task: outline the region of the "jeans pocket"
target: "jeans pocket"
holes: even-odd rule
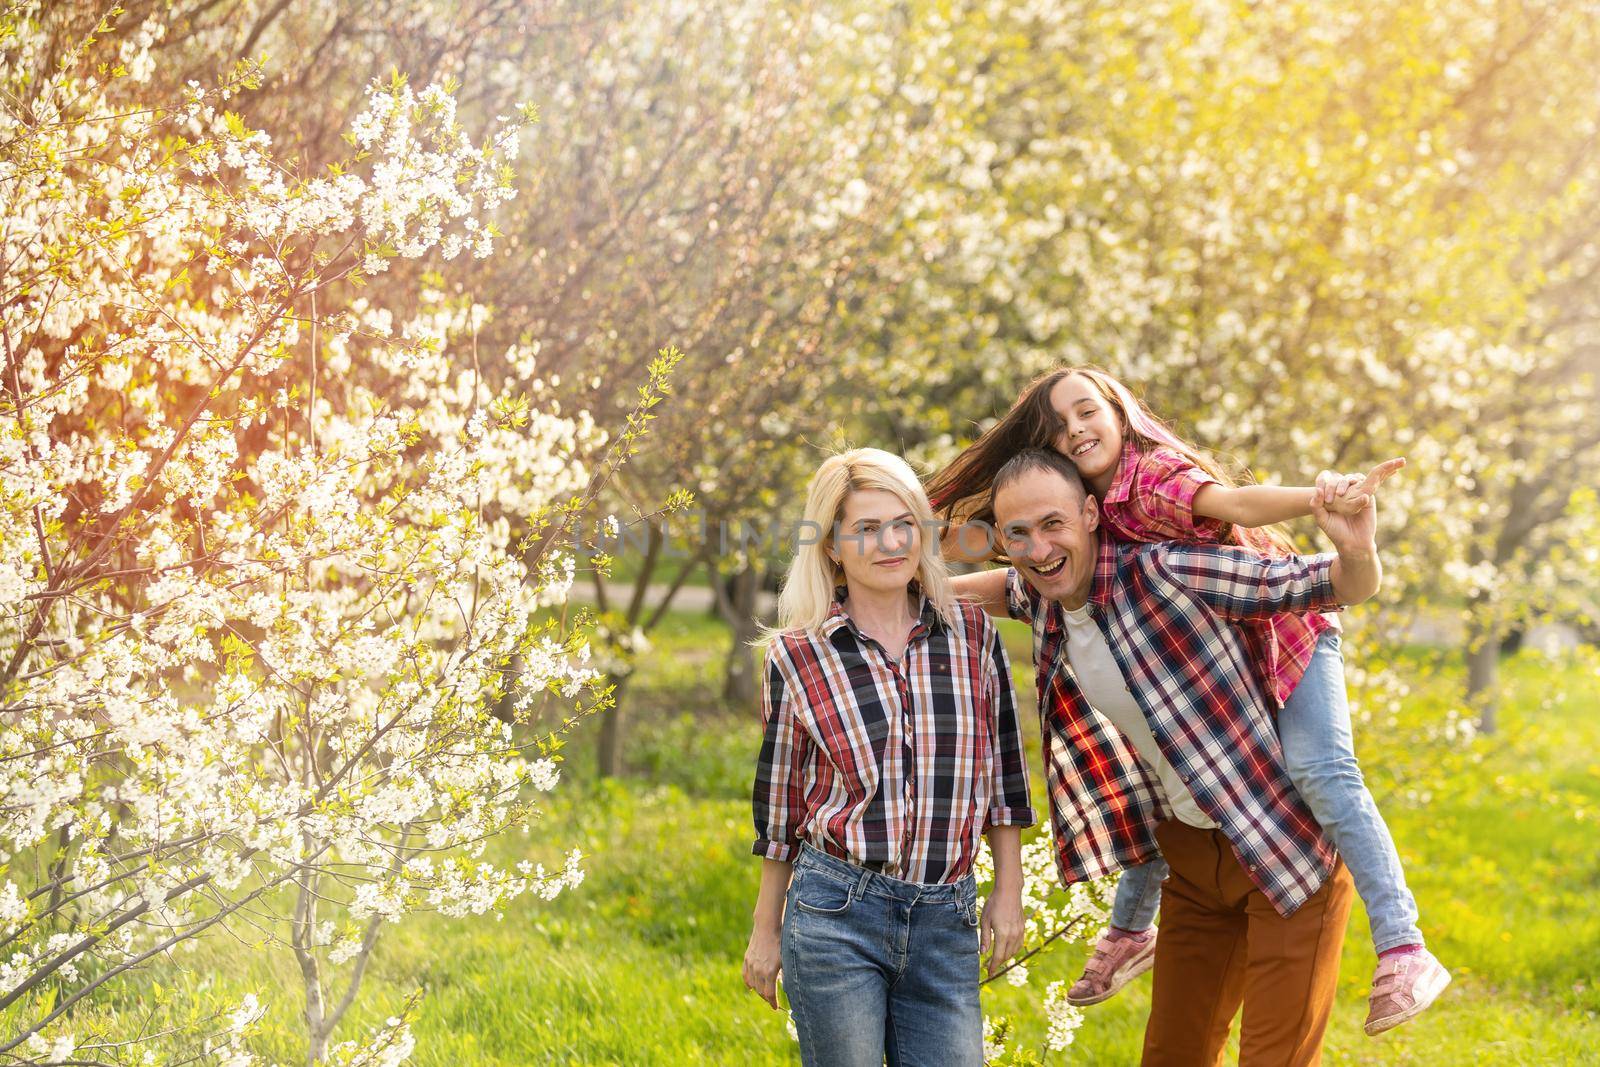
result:
[[[853,886],[810,871],[802,871],[796,877],[792,891],[795,905],[801,911],[819,915],[843,915],[853,903]]]

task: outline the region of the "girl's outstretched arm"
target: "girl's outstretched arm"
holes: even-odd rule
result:
[[[1245,527],[1256,528],[1313,514],[1313,504],[1319,500],[1337,514],[1355,514],[1367,507],[1379,486],[1406,464],[1402,457],[1378,464],[1365,477],[1325,471],[1320,474],[1315,487],[1288,487],[1257,485],[1227,487],[1213,483],[1202,486],[1194,496],[1193,514]]]

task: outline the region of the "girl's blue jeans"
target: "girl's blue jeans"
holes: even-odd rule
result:
[[[952,883],[934,885],[908,882],[866,870],[803,844],[786,898],[781,941],[783,985],[791,1006],[804,1067],[867,1067],[927,1065],[978,1067],[983,1063],[982,1018],[979,995],[979,917],[974,880],[970,874]]]
[[[1344,860],[1367,911],[1375,948],[1379,952],[1402,945],[1423,943],[1415,900],[1408,888],[1394,842],[1365,784],[1354,752],[1339,633],[1327,630],[1320,637],[1308,669],[1279,714],[1278,728],[1288,776]],[[1168,864],[1160,858],[1123,871],[1113,903],[1111,925],[1140,932],[1155,921]]]

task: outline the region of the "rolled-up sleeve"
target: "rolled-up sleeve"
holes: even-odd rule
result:
[[[1030,786],[1008,654],[997,628],[988,624],[985,675],[993,717],[993,740],[991,748],[991,802],[984,829],[994,826],[1032,826],[1036,816],[1031,806]]]
[[[1138,540],[1213,540],[1219,536],[1225,524],[1218,520],[1193,514],[1194,498],[1203,486],[1217,484],[1217,480],[1175,450],[1159,448],[1142,454],[1138,458],[1127,499],[1119,504],[1106,506],[1122,521],[1117,525],[1130,527],[1139,532]]]
[[[1144,558],[1176,584],[1189,591],[1218,614],[1235,621],[1266,618],[1282,612],[1334,611],[1342,609],[1333,588],[1332,569],[1335,553],[1306,556],[1269,557],[1255,551],[1214,546],[1180,546],[1168,544],[1146,551]]]
[[[756,837],[752,854],[779,861],[792,861],[799,845],[799,831],[804,815],[803,773],[811,738],[796,721],[794,706],[775,648],[775,642],[768,646],[763,670],[762,709],[764,728],[753,792],[753,814]]]

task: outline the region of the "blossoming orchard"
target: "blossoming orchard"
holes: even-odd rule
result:
[[[1032,662],[1056,628],[1017,612],[1026,580],[1051,604],[1051,571],[1003,531],[983,560],[957,560],[931,527],[887,559],[797,537],[898,493],[894,510],[862,519],[878,540],[907,515],[964,516],[928,495],[1053,372],[1099,367],[1205,460],[1188,477],[1302,496],[1222,523],[1279,529],[1307,570],[1273,580],[1342,620],[1346,739],[1417,904],[1416,935],[1454,980],[1370,1032],[1389,971],[1359,853],[1316,802],[1302,807],[1329,880],[1349,865],[1360,902],[1318,982],[1328,988],[1307,1046],[1343,1063],[1580,1062],[1600,1045],[1597,782],[1600,387],[1600,12],[1555,0],[1323,3],[768,0],[7,0],[0,13],[0,1064],[807,1063],[883,1062],[912,1062],[923,1039],[959,1063],[1159,1063],[1174,982],[1243,997],[1242,1063],[1275,1062],[1252,1030],[1266,997],[1216,964],[1192,980],[1169,946],[1118,972],[1119,871],[1170,838],[1188,798],[1266,891],[1248,835],[1301,803],[1287,701],[1250,697],[1220,727],[1271,786],[1229,780],[1172,692],[1129,731],[1067,639],[1054,662]],[[942,958],[894,957],[899,990],[949,971],[941,997],[852,1023],[868,992],[828,1000],[848,917],[914,898],[901,920]],[[1122,411],[1115,468],[1065,451],[1094,417],[1050,391],[1053,459],[1107,517],[1101,549],[1136,554],[1115,506],[1137,494],[1141,415]],[[954,588],[1011,670],[980,700],[935,601]],[[910,461],[910,486],[858,472],[828,513],[811,516],[828,458],[859,447]],[[1381,586],[1333,596],[1365,560],[1333,513],[1370,517]],[[1182,857],[1167,845],[1160,946],[1183,945]],[[1275,676],[1239,627],[1239,649],[1183,676],[1250,663],[1252,694]],[[1027,805],[996,800],[1010,736]],[[1123,668],[1129,707],[1145,700],[1149,648]],[[1119,738],[1128,787],[1109,779],[1101,735]],[[1009,569],[1010,596],[960,592]],[[968,486],[998,516],[1001,477]],[[1360,476],[1394,456],[1405,470],[1361,488]],[[1179,517],[1208,507],[1191,481]],[[1113,989],[1082,993],[1103,962]]]

